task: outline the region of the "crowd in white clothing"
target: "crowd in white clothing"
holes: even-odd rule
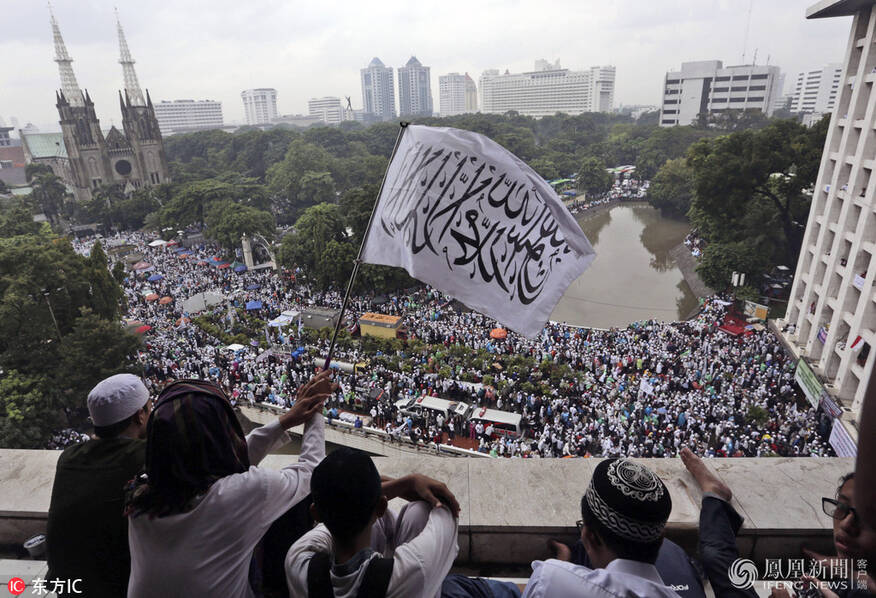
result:
[[[735,338],[718,329],[729,304],[720,297],[709,299],[695,318],[685,322],[646,321],[611,330],[584,329],[551,322],[537,338],[527,339],[510,332],[504,340],[490,337],[496,321],[461,308],[439,292],[424,286],[395,295],[353,297],[348,308],[351,323],[367,311],[401,315],[414,341],[369,349],[367,343],[347,342],[336,348],[335,360],[368,364],[352,373],[339,373],[340,389],[325,405],[330,419],[347,412],[359,413],[366,423],[419,443],[439,441],[461,444],[500,457],[622,456],[647,457],[676,456],[683,445],[709,456],[832,456],[827,440],[830,418],[808,406],[793,381],[794,362],[769,330],[752,331]],[[169,380],[188,377],[212,379],[223,386],[235,402],[290,405],[298,385],[314,374],[313,356],[326,354],[328,341],[307,334],[297,325],[268,331],[272,342],[307,348],[298,359],[251,346],[236,352],[222,350],[223,343],[184,318],[194,316],[183,311],[183,301],[206,290],[221,293],[227,300],[206,312],[218,326],[232,329],[234,320],[263,323],[286,310],[314,306],[339,308],[343,299],[339,292],[318,292],[301,282],[282,278],[272,271],[236,272],[211,265],[214,254],[210,247],[193,248],[194,254],[182,258],[170,247],[149,248],[148,238],[135,232],[123,235],[151,266],[146,272],[130,270],[124,285],[128,318],[149,326],[140,357],[147,384],[155,392]],[[429,395],[521,414],[523,434],[502,436],[486,425],[457,416],[401,414],[394,406],[400,398]],[[168,304],[145,300],[148,292],[173,298]],[[261,301],[261,309],[247,313],[243,306],[249,301]],[[75,243],[79,251],[88,252],[93,239]],[[249,340],[265,341],[264,327]],[[146,278],[157,273],[164,278],[150,282]]]

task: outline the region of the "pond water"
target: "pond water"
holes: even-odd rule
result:
[[[697,305],[697,299],[669,254],[670,250],[682,242],[690,228],[686,222],[663,217],[659,211],[645,204],[624,205],[620,204],[591,214],[586,213],[578,220],[598,255],[591,267],[571,285],[552,313],[551,320],[577,325],[603,328],[626,325],[632,322],[646,319],[673,320],[686,318]]]

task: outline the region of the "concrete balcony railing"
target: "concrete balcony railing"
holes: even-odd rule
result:
[[[552,537],[573,541],[580,500],[598,459],[451,459],[422,455],[374,457],[381,474],[398,476],[415,471],[445,481],[461,503],[459,563],[476,566],[525,565],[534,559],[547,558],[545,541]],[[821,511],[821,497],[833,497],[838,477],[854,468],[853,459],[773,458],[739,459],[708,460],[708,464],[734,492],[733,504],[746,519],[737,541],[742,555],[761,563],[764,558],[799,558],[801,543],[830,554],[832,521]],[[0,450],[0,545],[18,546],[31,535],[45,531],[56,462],[60,451]],[[666,534],[695,554],[701,493],[679,459],[652,459],[642,461],[658,473],[669,487],[674,505]],[[269,455],[261,466],[277,469],[296,459],[294,455]]]

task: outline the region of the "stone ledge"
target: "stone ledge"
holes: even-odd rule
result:
[[[382,475],[397,476],[413,472],[423,473],[446,482],[461,504],[459,562],[478,564],[523,564],[546,556],[546,539],[553,537],[573,541],[581,496],[597,459],[451,459],[422,456],[376,457],[375,462]],[[706,462],[734,492],[733,505],[746,519],[737,541],[742,555],[758,562],[767,557],[783,558],[798,557],[801,543],[830,552],[832,522],[821,510],[821,496],[832,496],[839,477],[854,468],[853,459],[762,458],[758,459],[714,459]],[[36,451],[0,449],[0,545],[19,545],[31,534],[44,532],[58,451]],[[701,493],[679,459],[647,459],[641,461],[657,472],[668,485],[674,503],[666,534],[695,554]],[[261,465],[276,470],[296,460],[293,455],[268,455]]]

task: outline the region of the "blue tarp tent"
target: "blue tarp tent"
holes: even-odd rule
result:
[[[157,273],[150,276],[146,279],[150,282],[154,282],[162,280],[164,278],[163,275]]]
[[[251,301],[246,303],[246,310],[254,310],[261,309],[263,306],[261,301]]]
[[[256,290],[261,288],[261,285],[259,284],[250,284],[245,287],[246,290]]]
[[[243,272],[247,270],[247,266],[243,264],[238,264],[233,267],[234,272]]]

